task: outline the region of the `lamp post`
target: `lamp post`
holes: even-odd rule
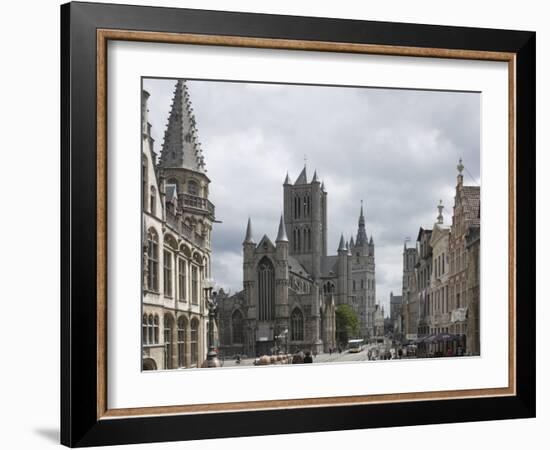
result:
[[[219,360],[214,341],[214,325],[217,314],[216,292],[212,292],[214,285],[213,279],[205,279],[204,282],[205,301],[208,308],[209,325],[208,330],[208,344],[209,346],[207,356],[201,367],[206,368],[221,367],[221,364]]]

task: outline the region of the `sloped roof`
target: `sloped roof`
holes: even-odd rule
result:
[[[335,276],[337,273],[337,268],[338,258],[340,258],[336,255],[331,255],[321,258],[321,276],[328,277],[326,276],[331,276],[330,272],[332,271]]]
[[[309,273],[303,266],[299,261],[292,256],[289,255],[288,258],[289,269],[290,271],[303,277],[309,277],[310,275]]]

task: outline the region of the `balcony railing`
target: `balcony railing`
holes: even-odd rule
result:
[[[179,195],[184,207],[190,208],[206,212],[211,215],[213,219],[215,215],[215,207],[208,199],[198,196],[186,193],[184,193]]]

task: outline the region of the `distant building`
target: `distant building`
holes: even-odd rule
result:
[[[342,234],[336,255],[327,255],[327,203],[328,193],[315,172],[312,179],[308,180],[305,166],[296,181],[292,183],[288,174],[283,184],[283,199],[284,207],[275,241],[271,240],[265,233],[257,244],[252,231],[252,223],[249,218],[243,243],[243,290],[225,299],[220,307],[220,325],[221,349],[226,354],[243,353],[249,355],[266,354],[277,351],[310,350],[317,353],[336,347],[335,308],[341,304],[348,304],[356,313],[360,323],[360,334],[364,337],[374,336],[375,330],[374,320],[376,287],[375,272],[375,246],[372,236],[368,239],[363,205],[361,204],[356,238],[346,242]]]
[[[403,252],[403,270],[402,293],[403,334],[405,339],[411,340],[417,338],[418,309],[417,281],[415,268],[418,257],[418,253],[416,247],[408,248],[405,241]]]
[[[400,337],[403,331],[403,327],[402,320],[403,322],[402,309],[402,296],[394,295],[393,292],[390,292],[390,319],[392,326],[392,331],[395,337]]]
[[[376,304],[374,314],[374,337],[385,337],[385,324],[384,309],[382,305]]]

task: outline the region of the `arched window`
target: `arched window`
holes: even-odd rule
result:
[[[231,322],[232,328],[232,344],[243,344],[243,316],[240,310],[235,310],[232,316]]]
[[[274,268],[270,260],[265,256],[260,262],[258,266],[258,291],[259,295],[258,302],[258,316],[259,320],[264,321],[273,320],[275,315],[275,291]]]
[[[158,291],[159,286],[158,285],[158,235],[154,229],[149,229],[147,236],[148,247],[147,251],[148,265],[148,270],[147,279],[148,289],[152,291]]]
[[[189,180],[187,184],[187,190],[188,194],[194,195],[197,196],[199,195],[199,187],[198,183],[194,180]]]
[[[172,253],[164,248],[163,257],[163,264],[164,286],[164,295],[171,298],[173,294],[172,283],[173,278],[172,273]]]
[[[304,341],[304,320],[302,312],[296,307],[292,312],[291,317],[291,321],[290,326],[291,330],[291,341]]]
[[[183,316],[178,319],[177,328],[177,336],[178,358],[178,367],[186,367],[187,365],[185,350],[186,339],[187,325],[186,319]]]
[[[199,326],[199,322],[195,317],[191,322],[190,336],[191,356],[191,365],[197,365],[198,361],[198,346]]]
[[[154,186],[151,186],[150,191],[149,206],[150,204],[150,212],[152,215],[156,215],[156,191]]]
[[[148,343],[148,319],[146,314],[143,314],[142,323],[142,345],[147,345]]]
[[[165,357],[165,369],[172,369],[173,367],[172,361],[173,349],[172,331],[173,321],[170,315],[166,315],[164,318],[164,335]]]

